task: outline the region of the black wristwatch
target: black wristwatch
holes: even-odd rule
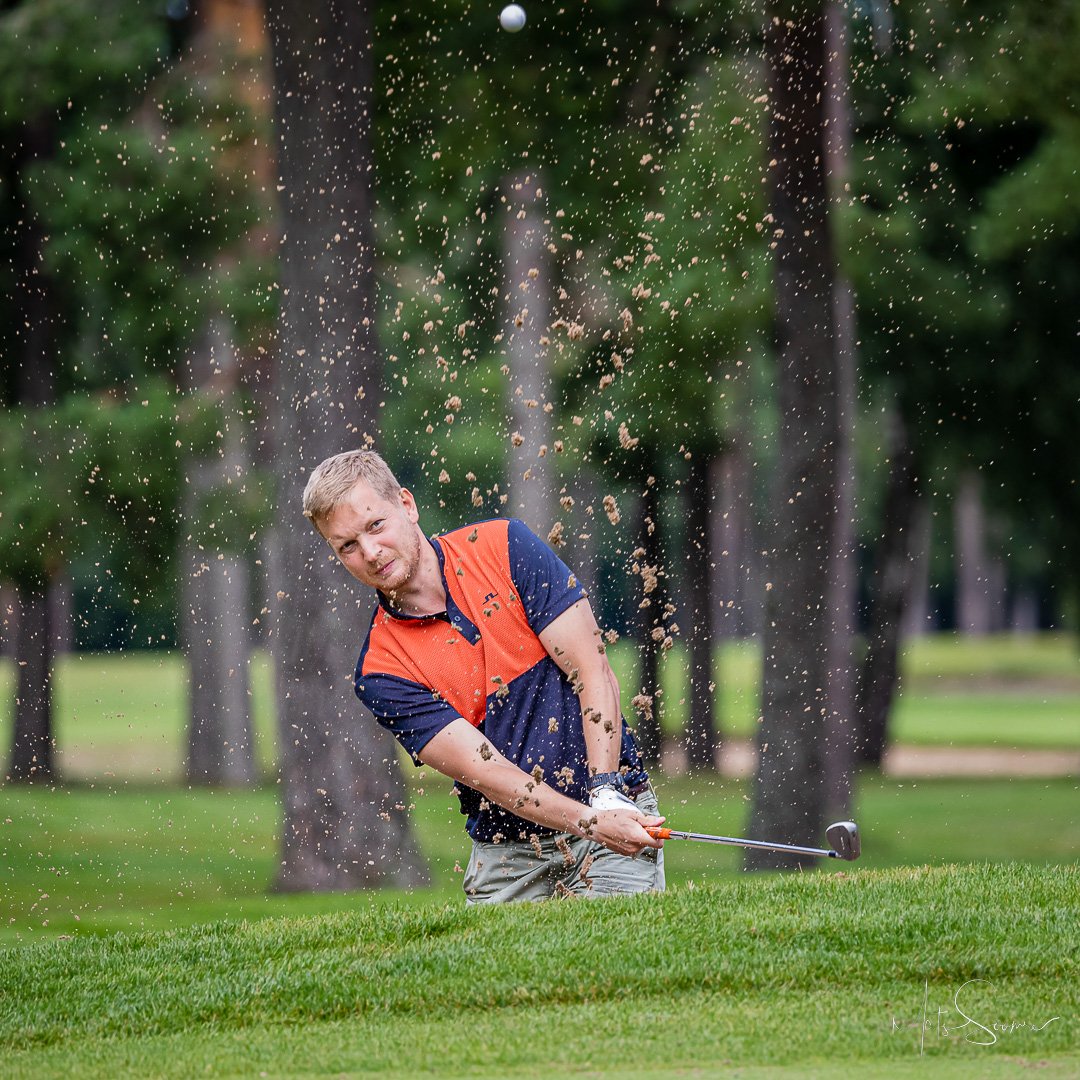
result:
[[[595,774],[589,778],[587,786],[590,793],[602,787],[612,787],[621,794],[626,794],[627,786],[624,775],[618,771]]]

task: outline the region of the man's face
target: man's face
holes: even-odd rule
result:
[[[396,593],[411,579],[419,564],[422,536],[417,528],[418,512],[411,493],[404,488],[397,499],[389,500],[378,494],[365,481],[358,481],[344,502],[318,523],[321,532],[326,537],[342,565],[359,581],[387,593]]]

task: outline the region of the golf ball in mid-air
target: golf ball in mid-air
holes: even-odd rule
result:
[[[499,21],[501,26],[506,32],[516,33],[524,27],[526,20],[525,10],[519,4],[509,4],[500,12]]]

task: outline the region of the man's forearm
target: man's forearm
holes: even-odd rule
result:
[[[560,832],[583,836],[591,827],[591,820],[596,817],[590,808],[563,794],[508,761],[492,761],[470,785],[490,801],[518,816]]]
[[[545,783],[521,771],[517,766],[501,758],[497,761],[489,761],[481,776],[472,785],[493,802],[520,817],[563,833],[587,837],[621,854],[635,855],[644,847],[662,847],[662,841],[658,841],[645,831],[645,827],[662,824],[663,818],[644,814],[635,808],[594,810],[560,793]]]
[[[594,810],[562,794],[544,782],[540,776],[526,773],[496,750],[482,734],[464,719],[458,718],[436,735],[418,752],[421,761],[477,791],[490,801],[522,818],[554,830],[579,836],[587,836],[621,854],[635,854],[645,847],[659,847],[663,844],[646,832],[642,826],[662,824],[663,818],[644,814],[634,809]]]
[[[609,666],[605,664],[604,671],[596,673],[589,682],[582,685],[579,693],[585,742],[590,772],[603,773],[616,771],[619,766],[622,732],[622,725],[618,684]]]

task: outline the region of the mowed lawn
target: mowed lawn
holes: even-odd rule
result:
[[[1076,902],[1080,873],[1076,867],[998,864],[737,878],[675,889],[665,895],[481,909],[435,903],[419,908],[360,906],[348,913],[61,941],[0,951],[0,1048],[5,1078],[365,1075],[527,1077],[576,1076],[903,1077],[1075,1076],[1080,1070],[1077,1037],[1080,988]]]
[[[1080,748],[1080,644],[1072,634],[1006,635],[977,638],[939,633],[912,641],[903,653],[901,683],[891,726],[895,742],[918,746],[945,747],[991,746],[1027,749]],[[717,652],[714,664],[717,718],[723,733],[734,738],[753,738],[760,707],[761,651],[757,641],[727,642]],[[676,646],[662,664],[661,710],[665,731],[676,736],[686,721],[688,683],[685,651]],[[613,662],[624,689],[624,710],[638,683],[634,649],[613,650]]]
[[[181,661],[175,654],[142,653],[66,657],[58,678],[58,741],[67,782],[58,788],[0,786],[0,944],[124,929],[170,928],[208,920],[348,910],[356,901],[349,896],[279,896],[268,892],[277,860],[281,813],[276,778],[269,664],[261,654],[254,659],[252,685],[257,751],[267,781],[255,789],[237,792],[192,790],[177,785],[182,763],[184,698]],[[1080,856],[1077,779],[900,782],[867,774],[857,783],[855,813],[863,832],[867,868],[972,861],[1069,861]],[[924,698],[970,707],[956,685],[978,686],[992,667],[996,678],[1018,688],[1069,684],[1076,661],[1072,639],[1046,635],[1036,639],[999,638],[980,642],[941,637],[916,643],[906,661],[908,685],[926,687]],[[433,886],[410,894],[376,894],[371,903],[418,904],[460,896],[460,870],[467,857],[467,840],[447,780],[406,766],[418,840],[431,865]],[[744,783],[710,777],[662,777],[659,782],[663,810],[674,827],[744,836],[750,791]],[[740,855],[733,849],[673,842],[668,845],[668,878],[674,885],[736,874]],[[719,669],[730,673],[729,685],[750,696],[756,677],[756,654],[748,644],[723,650]],[[1017,692],[1021,701],[1007,743],[1019,745],[1035,731],[1029,712],[1039,700]],[[1036,743],[1067,744],[1075,726],[1070,715],[1049,722]],[[959,740],[963,726],[934,720],[945,712],[926,712],[935,735],[951,729]]]
[[[256,656],[252,684],[257,753],[266,782],[248,790],[195,790],[179,784],[183,749],[183,667],[174,654],[67,657],[58,676],[58,731],[64,784],[0,786],[0,1075],[16,1077],[395,1075],[521,1077],[567,1075],[830,1077],[856,1070],[864,1077],[980,1077],[1080,1075],[1077,960],[1080,937],[1080,779],[905,780],[862,774],[855,795],[865,854],[858,864],[827,863],[800,875],[743,875],[737,849],[672,841],[665,847],[670,891],[663,896],[482,911],[463,907],[460,883],[468,845],[448,780],[409,768],[410,818],[431,870],[431,886],[407,892],[285,896],[272,893],[281,813],[267,660]],[[898,730],[910,705],[931,743],[947,728],[957,745],[1076,746],[1077,689],[1071,640],[996,640],[973,652],[966,642],[936,640],[910,652]],[[674,827],[744,835],[750,794],[747,783],[707,775],[659,778],[662,809]],[[756,708],[757,652],[741,644],[720,651],[726,731],[751,736]],[[1019,703],[1010,716],[971,705],[979,685],[990,702],[1008,685]],[[665,673],[668,703],[678,708],[677,652]],[[994,714],[1003,736],[965,739],[973,724],[984,736]],[[1036,717],[1047,693],[1070,704]],[[616,666],[633,662],[627,647],[614,650]]]
[[[976,746],[1074,749],[1080,747],[1080,648],[1072,635],[1043,634],[1030,637],[1003,635],[981,640],[941,634],[914,641],[904,655],[902,684],[894,718],[895,741],[920,746]],[[181,776],[185,742],[186,680],[184,658],[173,652],[145,652],[120,654],[80,654],[61,658],[56,680],[56,736],[60,769],[68,778],[174,780]],[[717,716],[723,736],[752,739],[759,711],[760,650],[754,642],[730,642],[716,650]],[[265,653],[255,653],[251,662],[250,682],[257,758],[264,776],[276,775],[276,738],[270,663]],[[684,652],[677,646],[663,663],[661,713],[666,731],[676,736],[687,712]],[[637,652],[629,642],[619,642],[610,652],[622,685],[624,711],[633,719],[630,701],[637,689]],[[14,677],[9,661],[0,663],[0,752],[8,752]]]
[[[210,791],[116,781],[81,785],[0,789],[0,946],[126,930],[158,930],[221,919],[245,919],[346,911],[369,906],[416,906],[436,901],[462,903],[461,870],[468,857],[468,840],[448,782],[426,770],[410,773],[412,824],[431,869],[431,886],[408,893],[281,895],[269,891],[278,861],[281,814],[277,784],[244,791]],[[1075,862],[1080,854],[1080,780],[1015,779],[904,781],[864,776],[857,789],[855,815],[860,824],[864,854],[857,867],[869,869],[988,861],[1037,864]],[[674,828],[745,836],[750,787],[742,781],[679,777],[658,780],[662,810]],[[672,840],[665,847],[668,882],[674,887],[738,878],[741,853],[734,848]],[[829,860],[818,872],[835,871],[837,864]]]

